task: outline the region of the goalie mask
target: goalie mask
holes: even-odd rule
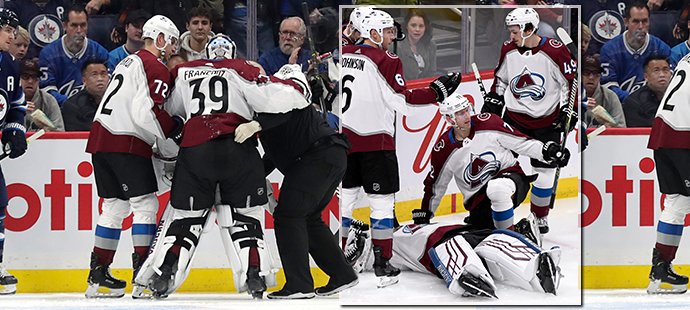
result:
[[[206,45],[205,50],[207,59],[234,59],[236,56],[236,46],[233,40],[229,36],[222,34],[218,34],[211,38]]]

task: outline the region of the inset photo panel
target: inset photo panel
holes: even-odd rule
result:
[[[340,127],[351,144],[347,158],[347,167],[340,191],[340,242],[347,260],[359,275],[359,283],[340,293],[341,305],[582,305],[580,202],[578,184],[581,168],[578,110],[580,105],[579,68],[579,6],[474,6],[341,6],[340,89],[339,107]]]

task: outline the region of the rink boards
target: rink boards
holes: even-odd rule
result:
[[[40,139],[32,143],[24,156],[13,160],[3,160],[2,168],[7,181],[10,200],[6,222],[5,263],[20,281],[18,288],[20,292],[79,292],[85,290],[89,255],[93,245],[94,229],[98,219],[99,203],[89,154],[84,153],[88,133],[48,133]],[[401,221],[410,220],[410,210],[418,207],[423,191],[422,182],[429,168],[429,153],[436,139],[446,128],[435,107],[418,108],[414,116],[399,116],[397,122],[397,144],[402,189],[396,196],[396,213]],[[212,225],[201,241],[190,276],[180,290],[211,292],[234,291],[231,275],[216,226]],[[115,275],[126,280],[131,279],[131,216],[124,221],[124,230],[112,268]],[[579,155],[574,151],[571,164],[562,170],[558,197],[572,197],[577,195],[577,177],[579,169]],[[457,188],[452,183],[436,215],[463,212],[461,195],[456,194]],[[335,234],[339,226],[339,214],[337,201],[334,197],[322,216],[325,222]],[[275,257],[277,257],[271,216],[266,214],[266,239]],[[471,99],[480,98],[476,83],[468,82],[461,85]],[[316,285],[324,285],[328,278],[311,263]],[[161,214],[170,192],[162,192],[159,197]],[[269,178],[276,189],[282,177],[275,171]],[[359,209],[354,216],[363,219],[368,217],[366,209]],[[567,147],[576,150],[572,135]],[[279,287],[284,281],[281,271],[278,277]],[[523,165],[528,162],[521,158]]]

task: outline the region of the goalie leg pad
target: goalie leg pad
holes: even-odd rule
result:
[[[485,262],[493,278],[497,281],[532,291],[555,293],[561,277],[559,265],[561,251],[559,247],[555,247],[547,251],[540,248],[520,234],[507,230],[497,230],[483,241],[474,249]]]
[[[173,209],[169,204],[160,223],[148,257],[142,266],[135,280],[136,284],[145,286],[152,291],[155,297],[165,297],[176,290],[188,276],[195,252],[203,232],[204,225],[215,218],[210,213],[210,209],[195,211]]]
[[[480,258],[475,252],[467,241],[461,236],[456,236],[444,242],[429,250],[428,254],[432,262],[445,281],[450,292],[457,295],[468,296],[474,296],[495,297],[496,286],[488,271],[484,266]]]
[[[513,216],[514,215],[512,197],[516,190],[516,186],[515,182],[508,178],[497,178],[489,181],[486,190],[487,197],[491,200],[492,216],[494,224],[497,229],[507,229],[513,226],[514,221]]]
[[[239,292],[246,291],[258,299],[267,288],[277,285],[275,276],[279,268],[278,264],[272,256],[263,236],[263,215],[265,206],[231,209],[230,205],[218,205],[216,208],[221,235],[221,239],[232,268],[235,285]],[[257,249],[255,254],[250,254],[253,248]],[[250,265],[258,265],[258,268]]]

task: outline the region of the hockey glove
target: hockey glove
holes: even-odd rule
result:
[[[174,128],[171,132],[169,136],[169,138],[173,140],[176,144],[180,145],[182,141],[182,136],[184,125],[184,120],[181,116],[175,115],[173,115],[172,118],[175,123],[175,127]]]
[[[27,149],[27,145],[24,126],[18,123],[8,123],[5,127],[2,132],[2,136],[1,141],[3,145],[3,152],[10,155],[8,156],[12,159],[16,158],[24,154]]]
[[[415,224],[420,225],[425,224],[429,224],[430,220],[433,216],[433,212],[429,210],[419,209],[414,209],[412,212],[412,216],[414,223]]]
[[[577,111],[570,109],[568,105],[565,105],[560,108],[560,111],[556,120],[552,125],[555,130],[563,130],[569,117],[571,117],[569,125],[567,130],[568,132],[572,131],[575,127],[578,119],[578,115]],[[569,115],[572,113],[572,116]]]
[[[261,130],[260,124],[256,121],[249,121],[251,122],[240,124],[235,130],[235,142],[242,143],[255,134]]]
[[[311,91],[311,103],[316,104],[320,104],[319,100],[323,97],[323,92],[324,90],[321,82],[319,78],[314,78],[309,80],[309,84]]]
[[[570,157],[570,153],[568,149],[561,150],[560,145],[553,141],[549,141],[544,144],[542,151],[543,156],[546,161],[557,164],[559,167],[563,167],[567,165]]]
[[[481,112],[484,113],[492,113],[501,116],[504,108],[505,104],[503,96],[501,96],[494,92],[489,92],[484,98],[484,103]]]
[[[441,76],[432,82],[431,82],[429,86],[436,94],[436,99],[439,103],[444,100],[454,92],[458,87],[461,81],[461,75],[458,73],[448,73],[447,75]]]

